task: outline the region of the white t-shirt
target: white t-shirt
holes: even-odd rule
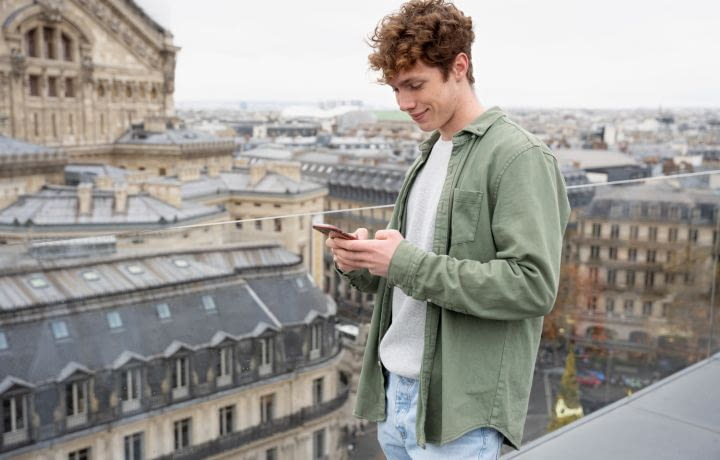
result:
[[[394,286],[392,304],[392,322],[382,339],[379,348],[379,356],[384,366],[391,372],[405,377],[417,379],[420,371],[424,346],[426,309],[427,303],[407,296],[400,288]],[[434,145],[426,163],[416,177],[410,191],[406,207],[405,239],[425,251],[432,251],[436,213],[441,193],[447,174],[447,169],[453,146],[452,140],[448,141],[438,139]]]

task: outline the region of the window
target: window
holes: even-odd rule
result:
[[[43,27],[43,34],[45,49],[45,57],[48,59],[56,59],[55,38],[55,29],[48,27]]]
[[[74,115],[72,114],[68,114],[68,133],[72,135],[73,133],[74,135]]]
[[[262,424],[270,422],[274,417],[274,412],[275,394],[270,394],[260,397],[260,421]]]
[[[653,307],[652,302],[648,301],[647,301],[643,303],[643,316],[651,316],[652,314]]]
[[[54,338],[58,340],[69,337],[69,333],[65,321],[61,320],[51,321],[51,327],[53,334]]]
[[[29,87],[29,92],[30,96],[34,96],[39,97],[40,95],[40,76],[38,75],[29,75],[28,85]]]
[[[274,219],[274,231],[277,232],[281,232],[282,230],[282,223],[281,219]]]
[[[65,80],[65,97],[68,98],[74,98],[75,96],[75,88],[74,79],[70,77],[66,77]]]
[[[58,77],[54,76],[49,76],[48,79],[48,96],[51,97],[57,97],[58,95]]]
[[[608,255],[610,260],[617,260],[617,247],[610,247],[608,250]]]
[[[669,242],[673,242],[677,241],[678,231],[678,229],[676,228],[670,228],[668,232],[668,240]]]
[[[665,283],[668,285],[674,284],[675,282],[675,274],[673,273],[665,273]]]
[[[3,440],[4,444],[8,444],[25,441],[27,438],[27,395],[22,394],[7,397],[2,400],[3,432]]]
[[[262,221],[260,220],[256,220],[254,224],[256,230],[262,230]]]
[[[630,229],[630,240],[637,240],[638,238],[638,226],[631,226]]]
[[[599,256],[600,250],[599,246],[591,246],[590,249],[590,258],[591,260],[595,260],[599,259]]]
[[[613,239],[618,239],[619,237],[619,225],[615,224],[614,224],[612,225],[611,226],[611,233],[610,238]]]
[[[179,268],[187,268],[189,267],[189,263],[186,260],[182,259],[174,259],[173,262],[174,265]]]
[[[624,301],[624,311],[625,315],[629,316],[633,316],[634,314],[634,300],[630,299],[628,299]]]
[[[614,298],[606,298],[606,305],[605,307],[606,313],[610,314],[614,313],[615,307],[615,302]]]
[[[320,377],[313,380],[312,385],[313,405],[320,405],[323,401],[323,396],[324,378]]]
[[[30,57],[39,57],[38,36],[37,38],[38,30],[39,29],[35,28],[25,33],[25,38],[27,55]]]
[[[135,275],[140,275],[144,273],[145,272],[142,266],[134,264],[132,265],[127,265],[126,268],[129,273]]]
[[[222,386],[231,383],[233,367],[233,350],[231,346],[225,346],[218,350],[217,372],[218,380],[217,385]]]
[[[189,366],[188,357],[180,357],[174,359],[172,363],[172,380],[173,398],[180,398],[188,395]]]
[[[203,296],[202,297],[202,301],[204,310],[208,312],[215,312],[216,310],[216,306],[214,302],[214,299],[209,295],[205,295]]]
[[[272,372],[273,352],[273,342],[271,337],[260,338],[260,350],[261,356],[259,373],[262,375]]]
[[[598,281],[598,268],[596,267],[590,267],[589,270],[589,276],[591,283],[596,284]]]
[[[311,360],[319,357],[321,349],[322,333],[322,323],[316,323],[311,325],[311,342],[310,346]]]
[[[694,282],[694,275],[689,272],[685,272],[684,275],[684,281],[685,285],[692,285]]]
[[[607,270],[607,284],[610,286],[614,286],[616,283],[616,270],[612,269],[608,269],[610,270]]]
[[[125,412],[140,409],[141,381],[141,368],[132,368],[121,371],[121,395],[123,410]]]
[[[628,270],[626,273],[626,286],[631,287],[635,285],[635,272],[632,270]]]
[[[597,307],[597,297],[595,296],[591,296],[588,300],[587,309],[591,312],[595,312]]]
[[[651,271],[646,271],[645,274],[645,287],[654,287],[655,272]]]
[[[8,343],[7,338],[4,332],[0,331],[0,351],[8,349]]]
[[[86,271],[82,272],[82,277],[87,281],[98,281],[100,278],[99,274],[95,271]]]
[[[667,317],[670,315],[671,305],[670,303],[663,303],[662,306],[662,315],[663,317]]]
[[[174,449],[179,450],[189,446],[191,443],[191,418],[186,418],[181,420],[174,422]]]
[[[688,232],[688,241],[695,242],[697,242],[698,236],[698,230],[696,229],[689,229]]]
[[[171,317],[171,313],[169,309],[169,307],[167,303],[156,304],[156,308],[157,314],[159,319],[168,319]]]
[[[273,448],[267,449],[265,455],[265,460],[277,460],[278,458],[277,453],[277,449],[278,448],[274,447]]]
[[[648,230],[648,237],[649,241],[657,241],[657,227],[649,227]]]
[[[125,436],[124,439],[124,460],[143,460],[143,432],[138,432],[133,434]]]
[[[90,451],[91,453],[90,447],[88,447],[76,451],[70,452],[68,455],[68,460],[91,460]]]
[[[67,419],[66,422],[68,427],[72,427],[83,424],[87,421],[87,380],[80,380],[65,384],[65,406]]]
[[[107,313],[107,318],[108,324],[111,329],[117,329],[122,327],[123,325],[121,317],[119,313],[115,311]]]
[[[633,248],[629,249],[628,250],[628,261],[634,262],[637,258],[637,250]]]
[[[313,436],[313,460],[320,460],[324,459],[326,454],[325,449],[325,429],[314,431]]]
[[[598,223],[594,223],[593,225],[592,223],[592,236],[595,238],[599,238],[601,237],[602,225]]]
[[[219,409],[219,435],[224,436],[233,432],[234,428],[234,415],[235,407],[231,405]]]
[[[656,251],[654,250],[648,250],[646,254],[646,262],[649,263],[655,263],[656,261]]]
[[[61,44],[62,56],[63,60],[68,61],[72,61],[73,59],[72,45],[72,41],[70,37],[63,33],[61,36]]]

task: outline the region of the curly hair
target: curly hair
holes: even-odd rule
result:
[[[375,50],[369,56],[370,69],[383,72],[379,82],[386,83],[399,73],[412,67],[420,60],[427,65],[439,68],[446,81],[457,54],[462,52],[471,58],[471,46],[475,37],[472,27],[472,18],[463,14],[456,6],[443,0],[411,0],[404,4],[398,12],[384,17],[377,26],[373,34],[369,39],[369,45]],[[472,71],[472,62],[470,61],[467,73],[467,78],[470,84],[475,83]]]

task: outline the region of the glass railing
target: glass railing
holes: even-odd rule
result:
[[[314,178],[319,184],[294,192],[237,195],[220,191],[202,192],[195,182],[177,193],[159,188],[149,192],[67,186],[25,196],[0,211],[0,388],[4,425],[0,453],[29,457],[60,447],[69,453],[92,449],[100,435],[121,454],[141,450],[145,458],[176,455],[194,459],[207,453],[234,452],[280,458],[300,438],[298,449],[334,458],[380,453],[372,430],[349,414],[375,295],[357,292],[336,272],[323,235],[313,230],[312,223],[329,223],[345,229],[368,228],[371,234],[388,226],[397,189],[361,195],[357,190],[374,186],[361,182],[343,187]],[[719,351],[720,334],[716,287],[720,196],[716,172],[589,185],[567,180],[573,210],[564,239],[560,285],[554,308],[546,318],[536,363],[524,440],[529,441],[633,393]]]

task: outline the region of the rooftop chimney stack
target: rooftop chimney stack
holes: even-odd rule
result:
[[[80,183],[77,188],[78,206],[78,210],[80,215],[87,215],[91,214],[92,200],[92,195],[93,185],[90,183]]]
[[[127,212],[128,188],[126,183],[116,183],[114,186],[114,212],[122,214]]]

